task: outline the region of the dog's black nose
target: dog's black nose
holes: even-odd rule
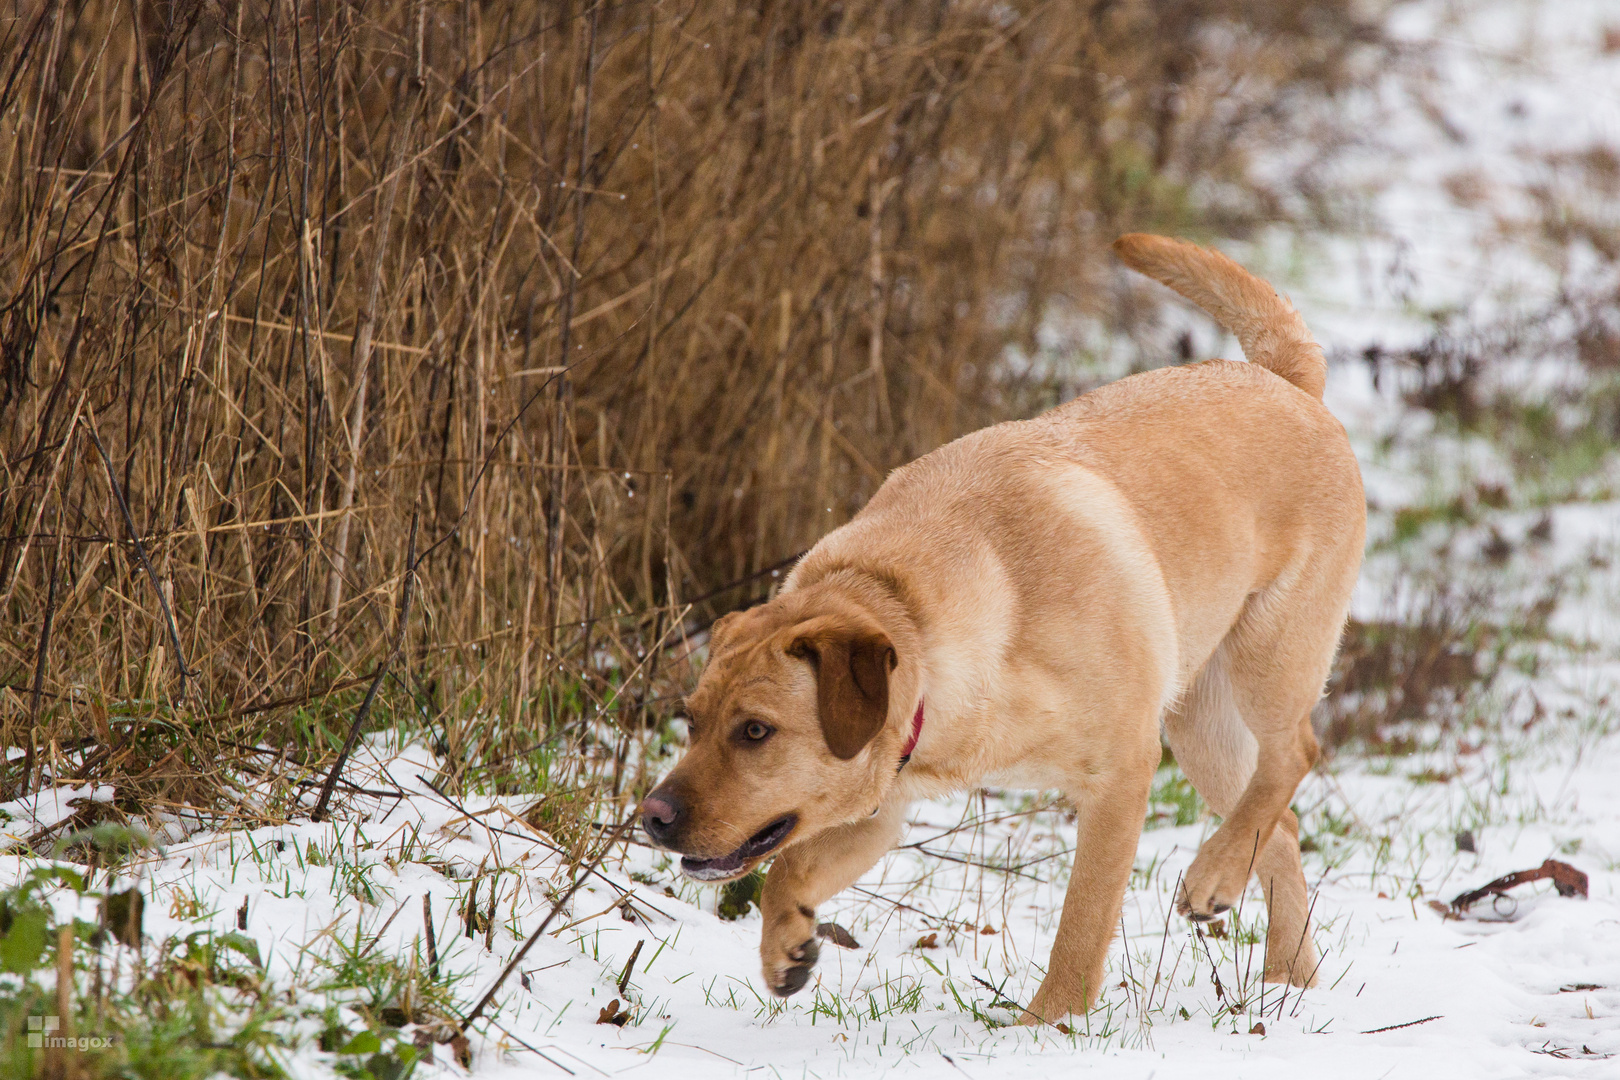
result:
[[[682,806],[676,795],[660,789],[648,795],[641,805],[643,827],[655,842],[666,847],[671,846],[678,832],[682,816]]]

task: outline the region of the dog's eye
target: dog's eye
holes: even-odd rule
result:
[[[743,725],[740,732],[744,739],[751,742],[758,742],[764,740],[772,733],[772,729],[762,722],[755,720]]]

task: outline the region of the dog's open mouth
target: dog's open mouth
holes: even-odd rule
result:
[[[681,869],[688,877],[701,881],[715,881],[737,876],[749,865],[778,847],[791,833],[797,822],[796,814],[789,814],[773,822],[752,836],[730,854],[712,859],[681,858]]]

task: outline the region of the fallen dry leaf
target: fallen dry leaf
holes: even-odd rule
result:
[[[1453,920],[1459,920],[1460,916],[1451,906],[1436,900],[1428,901],[1428,906],[1444,919]]]
[[[848,949],[860,949],[859,943],[848,930],[833,922],[823,922],[818,924],[816,932],[818,937],[827,940],[840,947]]]

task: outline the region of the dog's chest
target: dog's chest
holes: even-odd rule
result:
[[[984,775],[983,786],[1030,790],[1063,790],[1068,784],[1069,771],[1059,767],[1056,762],[1033,759],[1026,759],[1012,765],[995,770]]]

